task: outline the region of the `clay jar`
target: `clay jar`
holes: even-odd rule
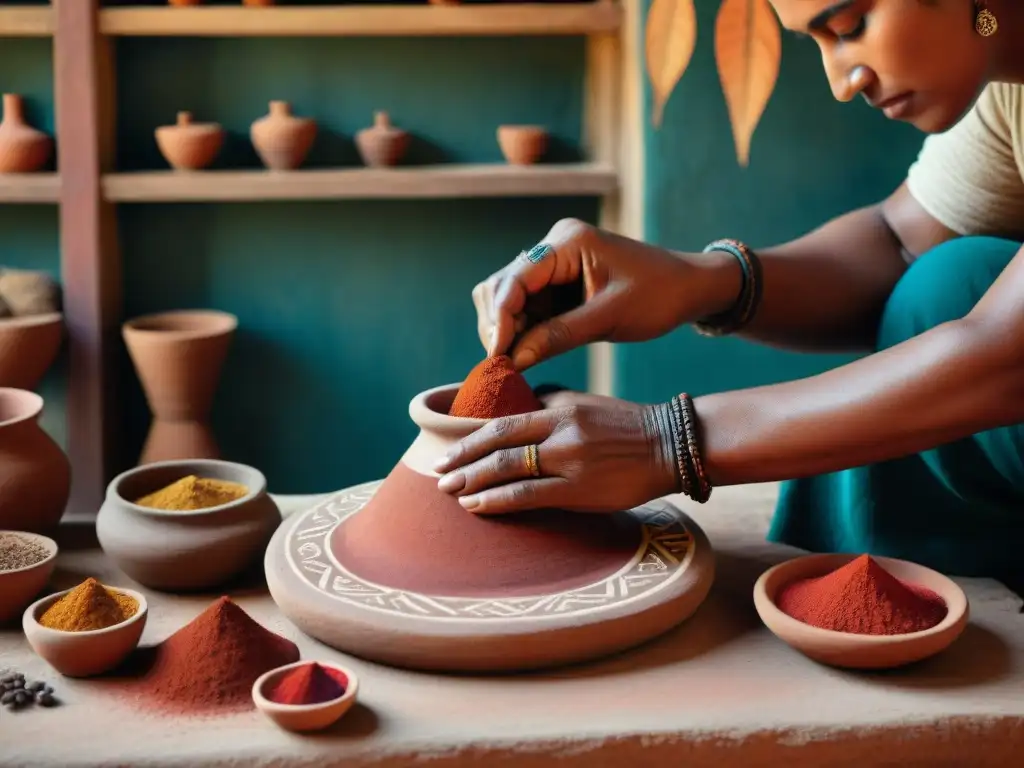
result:
[[[263,164],[270,170],[289,170],[297,168],[303,163],[312,146],[317,134],[317,123],[311,118],[301,118],[293,116],[289,102],[276,100],[269,102],[268,114],[258,119],[252,124],[250,134],[252,143]]]
[[[383,167],[396,165],[404,156],[408,148],[411,137],[409,133],[403,130],[393,127],[387,112],[379,111],[374,114],[374,122],[373,126],[359,131],[356,136],[356,144],[363,161],[367,166],[376,167]]]
[[[275,5],[275,0],[243,0],[243,5],[247,7],[270,7]]]
[[[49,534],[55,530],[64,513],[70,493],[71,470],[68,458],[57,444],[37,423],[44,407],[43,399],[35,393],[15,388],[0,388],[0,529]]]
[[[497,130],[497,139],[502,153],[509,164],[520,165],[527,165],[536,163],[547,149],[548,137],[547,130],[540,126],[522,125],[501,125]]]
[[[214,160],[223,146],[225,133],[218,123],[195,123],[190,112],[181,110],[177,115],[176,124],[158,127],[154,132],[156,141],[161,154],[173,168],[180,170],[196,170],[208,167]]]
[[[42,314],[0,319],[0,387],[9,387],[28,390],[34,389],[54,362],[59,352],[63,338],[63,316],[59,313]]]
[[[121,331],[154,418],[139,464],[175,459],[219,458],[219,449],[208,422],[220,376],[237,324],[237,317],[228,313],[206,310],[178,310],[136,318],[125,323]]]
[[[18,94],[3,94],[3,119],[0,123],[0,173],[27,173],[39,170],[49,161],[53,148],[53,140],[46,134],[28,125],[25,121],[23,100]]]

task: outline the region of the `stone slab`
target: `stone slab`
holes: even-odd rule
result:
[[[51,680],[66,704],[58,709],[0,714],[0,765],[38,768],[111,765],[297,768],[311,766],[394,768],[415,765],[509,768],[685,765],[689,768],[735,765],[747,768],[844,766],[1000,767],[1018,765],[1024,746],[1024,621],[1019,599],[1000,584],[986,580],[958,579],[971,600],[972,622],[959,641],[944,654],[908,670],[879,674],[849,673],[818,666],[780,643],[761,625],[751,604],[751,585],[764,568],[799,552],[763,542],[776,491],[771,485],[717,489],[711,503],[702,506],[675,499],[706,530],[718,554],[718,578],[707,601],[688,623],[650,644],[602,662],[551,672],[501,677],[447,676],[401,671],[350,658],[305,637],[281,616],[261,585],[231,590],[234,598],[259,621],[298,642],[304,658],[335,659],[351,665],[361,677],[360,703],[330,731],[310,737],[283,733],[256,712],[208,721],[148,717],[97,692],[97,683],[59,679],[32,653],[19,631],[0,631],[0,664]],[[132,585],[93,548],[72,549],[78,536],[88,545],[88,532],[68,530],[53,588],[69,586],[92,574],[114,584]],[[148,592],[151,614],[142,643],[155,643],[198,614],[216,595],[181,597]],[[280,498],[285,513],[308,507],[314,498]]]

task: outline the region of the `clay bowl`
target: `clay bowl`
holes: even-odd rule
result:
[[[968,620],[968,601],[962,589],[949,578],[929,568],[903,560],[873,556],[876,562],[900,580],[930,589],[944,599],[948,610],[946,617],[936,626],[923,631],[890,636],[864,635],[826,630],[806,624],[783,613],[775,604],[775,598],[782,587],[796,580],[824,575],[846,564],[858,556],[854,554],[817,554],[795,558],[770,568],[759,577],[753,591],[755,608],[767,628],[779,638],[811,659],[831,666],[854,669],[883,669],[899,667],[934,655],[945,649],[961,634]]]
[[[0,319],[0,387],[6,387],[33,390],[57,358],[62,343],[64,326],[62,313],[56,312]]]
[[[359,683],[358,678],[351,669],[334,663],[318,661],[321,666],[341,673],[348,681],[342,696],[322,703],[306,705],[279,704],[267,698],[272,687],[286,674],[293,669],[311,663],[309,660],[302,660],[267,671],[255,681],[252,690],[252,697],[257,708],[280,727],[288,731],[304,732],[320,730],[328,727],[337,721],[350,709],[357,699]]]
[[[528,165],[536,163],[547,149],[548,133],[543,127],[530,125],[500,125],[497,130],[497,139],[503,155],[508,163],[516,165]]]
[[[258,469],[238,463],[209,459],[187,459],[152,463],[128,470],[112,479],[97,518],[97,536],[103,551],[131,578],[149,588],[168,591],[193,591],[213,588],[240,574],[260,559],[270,538],[281,521],[280,510],[266,491],[266,479]],[[233,502],[195,511],[166,511],[139,506],[133,501],[189,475],[235,482],[247,486],[250,493]]]
[[[218,123],[194,123],[192,114],[187,111],[179,111],[175,124],[157,127],[154,132],[156,142],[162,155],[171,167],[177,170],[198,170],[206,168],[215,160],[223,145],[226,133]]]
[[[135,650],[145,627],[148,613],[148,605],[144,595],[131,589],[102,585],[108,590],[129,595],[137,601],[139,608],[133,616],[114,626],[96,630],[74,632],[57,630],[42,626],[37,620],[48,607],[72,590],[65,590],[42,598],[28,607],[23,614],[22,626],[28,642],[35,652],[61,674],[70,677],[88,677],[102,674],[115,668]]]
[[[33,542],[48,550],[49,554],[45,559],[35,564],[20,569],[0,571],[0,625],[4,625],[18,617],[32,601],[46,586],[55,568],[58,546],[54,540],[42,535],[19,531],[0,531],[0,535],[13,534]]]

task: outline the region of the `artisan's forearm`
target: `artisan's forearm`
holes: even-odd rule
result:
[[[763,300],[753,322],[741,334],[767,344],[811,351],[867,350],[873,347],[881,313],[894,286],[907,267],[899,242],[882,215],[881,204],[851,212],[794,241],[774,247],[757,250],[763,268]]]
[[[727,485],[798,478],[873,463],[918,452],[998,426],[1024,422],[1024,361],[1019,340],[1001,326],[971,317],[942,325],[897,346],[817,376],[786,383],[699,397],[694,402],[704,435],[703,450],[712,484]]]

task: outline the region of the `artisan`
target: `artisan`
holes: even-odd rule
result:
[[[1019,549],[1024,536],[1024,134],[1024,3],[1003,0],[770,0],[784,27],[816,41],[836,100],[862,98],[892,119],[908,122],[928,135],[904,182],[885,200],[839,217],[790,242],[766,247],[723,238],[699,253],[674,252],[619,236],[573,219],[557,222],[542,241],[474,288],[479,336],[490,355],[509,354],[519,371],[593,341],[632,342],[654,339],[688,323],[707,336],[734,334],[773,347],[813,351],[863,351],[857,360],[809,378],[646,405],[566,391],[549,397],[546,409],[492,421],[457,444],[438,466],[440,488],[457,495],[464,507],[482,515],[549,506],[597,512],[625,508],[680,490],[702,502],[716,486],[784,480],[769,537],[810,550],[851,551],[906,558],[952,573],[1009,579],[1023,567]],[[572,283],[581,286],[576,306],[537,318],[530,302]]]

